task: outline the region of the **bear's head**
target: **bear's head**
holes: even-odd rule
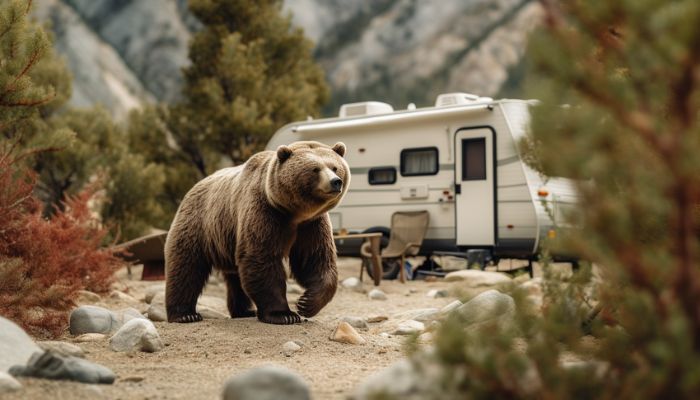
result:
[[[315,141],[303,141],[285,145],[279,146],[274,157],[268,169],[265,188],[268,199],[275,207],[285,209],[294,215],[297,221],[309,220],[329,210],[338,204],[346,192],[350,181],[350,172],[349,167],[343,157],[346,150],[345,145],[340,142],[331,147]]]

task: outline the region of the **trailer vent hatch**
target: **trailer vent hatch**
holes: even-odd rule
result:
[[[368,102],[364,102],[345,104],[340,107],[339,116],[340,118],[382,114],[392,113],[394,110],[390,104],[374,101],[370,101]]]
[[[476,95],[472,94],[459,92],[453,93],[447,93],[439,95],[436,100],[435,107],[443,107],[461,105],[492,101],[494,99],[487,97],[480,97]]]

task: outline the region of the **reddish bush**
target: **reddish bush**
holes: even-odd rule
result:
[[[41,203],[32,195],[35,179],[33,173],[21,166],[21,160],[30,154],[17,154],[13,146],[0,145],[0,314],[15,321],[32,334],[40,336],[58,336],[67,326],[67,315],[75,300],[78,290],[85,289],[97,292],[106,292],[112,283],[115,269],[124,264],[111,249],[99,247],[106,232],[91,215],[87,203],[95,189],[90,187],[76,196],[65,201],[65,211],[58,211],[49,221],[41,216]]]

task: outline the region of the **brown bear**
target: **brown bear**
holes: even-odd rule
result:
[[[166,309],[169,322],[195,322],[203,319],[196,311],[196,303],[213,268],[221,269],[227,284],[227,304],[231,318],[250,317],[256,315],[251,303],[256,305],[258,320],[274,324],[291,324],[301,322],[300,316],[309,317],[316,315],[334,296],[337,286],[336,252],[328,211],[339,203],[347,190],[350,179],[349,167],[343,157],[346,149],[342,142],[330,147],[312,140],[279,146],[276,151],[265,151],[255,154],[244,165],[220,170],[199,182],[183,198],[165,242],[166,288]],[[286,273],[282,261],[288,258],[292,276],[306,290],[297,303],[298,314],[290,310],[286,296]]]

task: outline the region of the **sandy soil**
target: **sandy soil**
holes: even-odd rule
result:
[[[13,399],[210,399],[219,398],[226,378],[250,368],[269,363],[281,365],[299,373],[310,385],[314,399],[345,399],[362,379],[402,357],[402,344],[406,338],[400,336],[382,337],[379,333],[390,332],[397,321],[391,318],[386,322],[371,324],[369,330],[358,330],[367,341],[365,345],[349,345],[330,341],[329,336],[343,316],[368,317],[378,315],[391,316],[398,312],[427,307],[441,307],[456,299],[452,297],[434,299],[425,296],[429,290],[449,288],[448,283],[442,282],[410,281],[404,284],[397,281],[383,281],[380,287],[389,297],[386,301],[370,300],[367,295],[340,287],[332,302],[319,315],[302,324],[287,326],[263,324],[253,318],[241,319],[212,319],[192,324],[170,324],[162,321],[155,324],[166,346],[162,351],[155,353],[119,353],[109,350],[108,340],[77,344],[85,350],[87,359],[106,366],[118,375],[117,381],[111,385],[90,385],[61,381],[21,378],[24,389],[6,398]],[[130,306],[145,312],[147,305],[143,301],[145,290],[155,282],[140,282],[141,268],[133,268],[133,278],[128,278],[125,271],[120,272],[117,287],[141,301],[136,304],[106,297],[99,305],[115,310]],[[339,261],[340,279],[359,275],[360,259],[344,258]],[[225,286],[216,279],[212,279],[204,294],[225,298]],[[288,357],[284,353],[281,346],[290,339],[303,344],[302,349]],[[368,291],[373,286],[365,274],[364,285]],[[73,337],[67,334],[59,340],[74,342]],[[289,295],[290,304],[294,303],[298,295]]]

